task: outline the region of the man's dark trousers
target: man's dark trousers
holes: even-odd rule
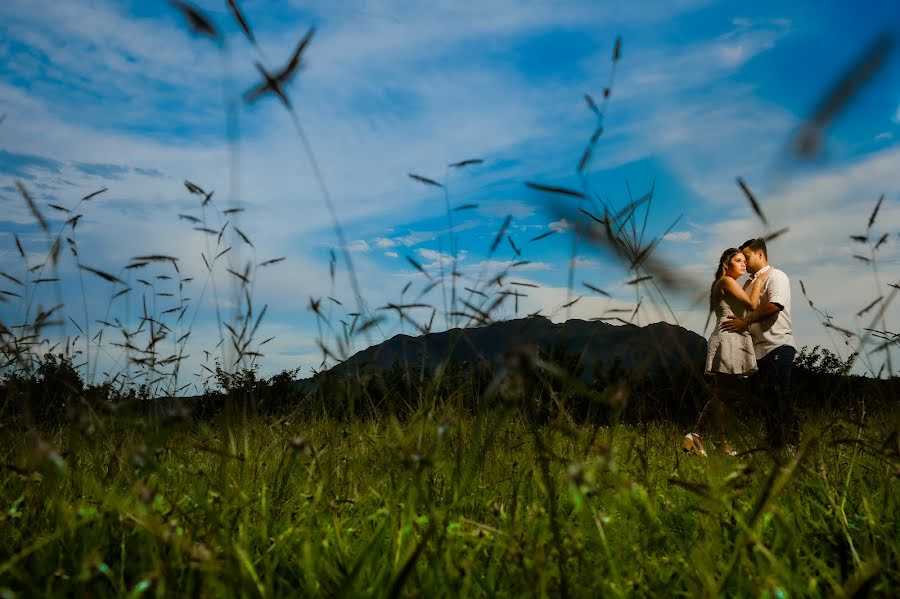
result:
[[[790,389],[792,368],[796,349],[790,346],[779,346],[772,350],[757,362],[756,386],[760,401],[765,407],[765,419],[769,445],[778,449],[786,444],[797,444],[799,440],[799,424],[796,412],[794,399]]]

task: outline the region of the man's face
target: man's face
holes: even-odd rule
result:
[[[741,250],[746,259],[747,271],[753,274],[757,272],[766,265],[762,250],[754,251],[748,247]]]

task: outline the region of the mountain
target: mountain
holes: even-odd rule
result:
[[[646,374],[662,370],[701,370],[704,364],[706,352],[706,342],[704,338],[679,326],[661,322],[641,327],[634,325],[614,325],[600,321],[570,320],[557,325],[543,316],[503,321],[476,328],[455,329],[414,337],[402,334],[359,352],[332,368],[329,372],[352,375],[370,370],[386,371],[397,363],[405,363],[418,369],[423,366],[432,373],[438,364],[450,358],[460,363],[488,362],[497,365],[508,351],[533,345],[544,351],[563,347],[568,353],[581,356],[584,367],[582,378],[588,381],[594,375],[594,365],[599,362],[609,368],[617,358],[621,367],[628,372]]]

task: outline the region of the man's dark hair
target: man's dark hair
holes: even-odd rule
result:
[[[764,239],[760,238],[755,238],[746,241],[741,245],[739,249],[743,251],[746,248],[750,248],[754,252],[761,250],[763,253],[766,259],[768,259],[767,249],[766,244]]]

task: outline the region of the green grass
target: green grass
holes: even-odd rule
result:
[[[489,596],[556,595],[583,596],[767,596],[840,595],[869,590],[885,596],[899,584],[897,419],[868,417],[865,423],[806,422],[805,444],[793,455],[752,452],[736,459],[714,454],[707,461],[682,454],[678,442],[683,431],[673,424],[600,427],[558,421],[535,427],[514,414],[495,411],[472,417],[421,414],[409,421],[353,421],[259,418],[231,428],[224,424],[126,425],[96,420],[92,429],[69,428],[40,439],[6,432],[0,447],[0,588],[8,595],[168,596],[175,593],[211,596]]]

